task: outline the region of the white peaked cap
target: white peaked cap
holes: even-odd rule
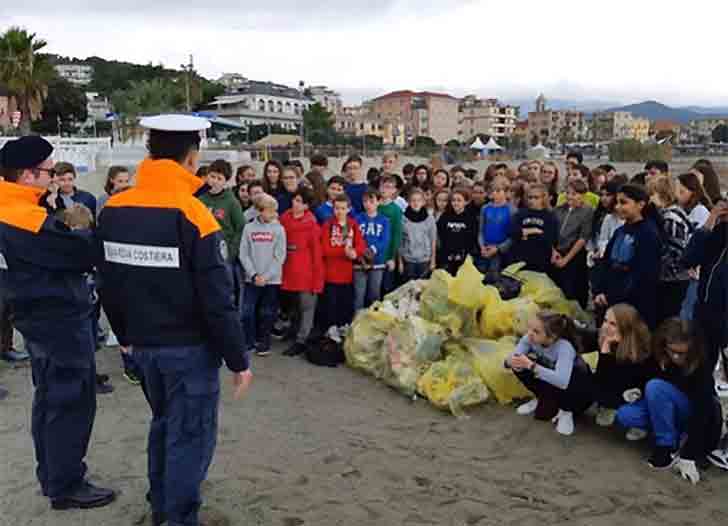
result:
[[[165,114],[155,116],[145,117],[140,120],[140,125],[145,128],[152,130],[178,132],[193,132],[205,130],[211,128],[211,123],[205,118],[188,115],[172,114]]]

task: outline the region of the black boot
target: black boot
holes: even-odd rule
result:
[[[87,482],[83,482],[80,487],[73,492],[61,498],[52,499],[51,504],[53,509],[57,510],[78,509],[88,509],[102,507],[107,505],[114,501],[116,497],[116,493],[110,489],[97,487]]]

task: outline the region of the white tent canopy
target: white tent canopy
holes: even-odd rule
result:
[[[550,157],[551,150],[540,143],[527,151],[527,157],[530,159],[542,159]]]
[[[502,150],[503,148],[495,141],[493,137],[491,137],[488,142],[484,147],[484,149],[491,151],[496,150]]]
[[[485,146],[480,139],[480,137],[476,137],[475,141],[471,144],[470,148],[476,150],[482,150],[486,148],[486,144]]]

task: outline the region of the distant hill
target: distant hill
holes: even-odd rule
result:
[[[700,108],[709,112],[702,112],[694,111],[695,107],[689,108],[674,108],[655,101],[647,101],[641,103],[611,108],[603,111],[625,111],[630,112],[635,116],[646,118],[652,121],[659,120],[667,120],[683,124],[687,124],[690,120],[727,115],[728,112],[723,113],[720,108]]]

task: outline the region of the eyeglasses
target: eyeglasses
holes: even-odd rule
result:
[[[40,168],[36,168],[31,171],[37,176],[38,175],[42,172],[46,172],[52,178],[56,176],[57,174],[56,170],[52,168],[50,169]]]

